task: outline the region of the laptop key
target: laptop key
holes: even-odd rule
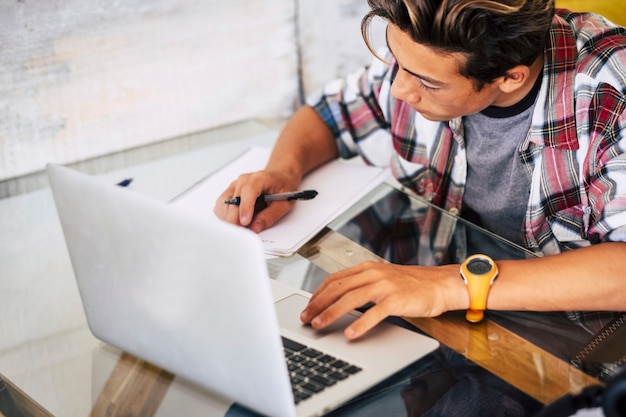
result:
[[[291,384],[292,386],[296,386],[304,382],[304,379],[300,377],[296,376],[292,376],[290,379]]]
[[[307,348],[301,352],[301,354],[310,358],[316,358],[322,355],[322,353],[316,350],[311,348]]]
[[[297,390],[293,392],[295,403],[297,404],[301,401],[305,400],[311,397],[311,394],[308,393],[303,391]]]
[[[282,337],[283,345],[284,347],[293,351],[298,352],[307,348],[306,346],[290,339],[288,339],[284,337]]]
[[[345,362],[341,360],[336,360],[329,363],[329,366],[331,366],[335,368],[341,369],[349,365]]]
[[[345,379],[350,375],[341,371],[336,371],[328,374],[327,376],[336,380],[341,380]]]
[[[307,361],[305,360],[307,359],[299,355],[295,355],[287,360],[291,361],[289,362],[295,363],[299,363]]]
[[[335,384],[337,381],[330,379],[320,375],[314,375],[309,379],[323,386],[327,387]]]
[[[296,374],[302,377],[310,377],[315,374],[309,369],[303,368],[301,368],[294,372]]]
[[[336,370],[334,369],[323,365],[316,368],[315,369],[316,373],[327,374],[332,372]]]
[[[317,358],[317,360],[323,363],[327,363],[331,362],[335,360],[335,358],[329,355],[324,355],[321,357]]]
[[[360,368],[302,344],[283,337],[283,342],[285,353],[294,399],[296,404],[307,399],[311,396],[347,378],[352,374],[360,371]]]
[[[300,386],[307,391],[311,392],[312,393],[317,393],[321,392],[324,388],[323,386],[310,382],[303,384]]]
[[[350,374],[355,374],[361,371],[361,368],[360,368],[356,366],[352,365],[342,370]]]

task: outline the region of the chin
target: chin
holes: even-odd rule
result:
[[[429,113],[419,112],[418,110],[418,112],[421,116],[427,120],[435,122],[441,122],[450,120],[450,118],[448,118],[436,115]]]
[[[442,122],[451,120],[453,118],[442,115],[431,113],[432,112],[423,111],[412,106],[414,110],[418,113],[425,119],[429,121],[438,122]]]

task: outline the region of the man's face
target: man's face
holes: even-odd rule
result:
[[[396,98],[405,102],[427,119],[434,121],[445,121],[458,117],[476,113],[493,104],[497,105],[498,99],[502,94],[497,82],[485,85],[480,91],[476,91],[474,82],[459,73],[459,69],[465,61],[465,56],[461,53],[453,53],[443,54],[431,48],[415,42],[408,35],[393,24],[389,24],[387,28],[387,45],[398,62],[399,70],[391,88],[391,94]]]

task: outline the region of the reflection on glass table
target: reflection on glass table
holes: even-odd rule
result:
[[[5,256],[2,268],[15,267],[14,282],[30,294],[29,301],[5,299],[10,311],[17,306],[30,313],[37,306],[46,308],[39,344],[3,352],[3,375],[18,406],[27,403],[27,394],[58,415],[87,415],[86,408],[93,407],[92,415],[123,415],[123,410],[135,410],[137,415],[163,416],[176,415],[224,415],[208,412],[208,396],[171,375],[139,359],[96,342],[86,328],[78,311],[79,305],[69,264],[66,259],[59,228],[47,226],[57,223],[48,189],[3,200],[9,237],[31,237],[32,240],[7,239],[24,245],[25,258]],[[476,404],[465,404],[479,411],[487,404],[493,409],[533,410],[567,392],[574,392],[597,381],[569,367],[567,362],[553,360],[495,322],[501,316],[490,313],[486,321],[477,326],[468,326],[461,314],[450,313],[441,318],[411,321],[423,332],[435,335],[445,346],[344,408],[340,412],[364,415],[359,406],[374,411],[379,407],[375,415],[428,415],[426,411],[445,406],[444,415],[459,401],[458,396],[484,399]],[[460,244],[463,235],[485,239],[483,232],[446,213],[439,212],[421,200],[409,198],[387,186],[382,186],[360,203],[356,211],[351,211],[331,225],[332,232],[306,246],[297,257],[271,260],[268,265],[273,277],[280,280],[286,279],[282,269],[298,270],[301,274],[288,282],[312,292],[330,272],[368,258],[373,251],[393,262],[433,264],[456,262],[472,250]],[[202,147],[189,153],[170,155],[164,159],[134,162],[139,167],[129,168],[112,164],[105,178],[112,183],[122,178],[135,177],[132,187],[166,200],[207,170],[207,160],[225,155],[211,147]],[[71,306],[71,328],[51,338],[47,335],[56,322],[59,298],[64,300],[63,307]],[[530,255],[489,234],[493,248],[504,247],[507,258]],[[379,235],[382,245],[365,240],[368,225],[359,225],[359,218],[366,219],[372,217],[371,229]],[[434,231],[462,227],[450,242],[436,240]],[[409,241],[405,253],[395,251],[386,243],[399,238]],[[392,207],[387,214],[358,213],[371,206],[374,211],[378,205]],[[42,233],[21,233],[26,216]],[[16,372],[13,358],[27,358],[24,372]],[[41,354],[62,351],[60,361]],[[30,371],[32,357],[43,365]],[[549,330],[538,331],[537,339],[541,341]],[[21,329],[15,329],[6,339],[21,334]],[[56,412],[69,409],[82,411],[76,413]],[[421,224],[409,216],[419,214]],[[0,400],[0,411],[9,416]],[[404,205],[404,209],[395,210],[394,204]],[[515,314],[505,315],[510,322]],[[58,295],[59,288],[68,290]],[[232,148],[233,155],[241,150]],[[35,415],[50,415],[43,411]],[[130,158],[125,152],[121,159]],[[42,211],[31,211],[34,206]]]
[[[535,257],[533,253],[477,226],[462,218],[440,209],[423,200],[386,184],[371,193],[368,201],[331,225],[334,230],[389,262],[407,265],[433,265],[458,264],[472,254],[481,253],[488,255],[495,260],[510,259],[521,259]],[[605,363],[601,366],[590,359],[581,359],[581,353],[593,339],[593,335],[570,320],[564,312],[548,312],[488,311],[487,317],[560,358],[574,363],[586,372],[604,381],[610,380],[614,372],[626,357],[626,346],[611,356],[613,363]],[[616,329],[626,320],[626,315],[622,315],[614,321]],[[626,325],[619,329],[624,333]]]
[[[384,381],[337,410],[331,412],[329,416],[447,416],[469,416],[484,417],[505,415],[512,416],[532,416],[543,407],[541,403],[445,345],[441,345],[438,350]],[[272,278],[312,292],[320,285],[328,273],[299,255],[289,258],[269,259],[268,266]],[[391,322],[420,331],[405,322],[396,318],[390,318]]]
[[[522,259],[534,256],[531,252],[500,237],[476,226],[466,220],[442,210],[417,197],[412,196],[388,185],[383,185],[372,198],[372,203],[335,230],[392,263],[408,265],[420,265],[427,266],[460,263],[469,256],[476,253],[483,253],[495,259]]]
[[[442,348],[401,375],[365,395],[366,408],[377,410],[375,403],[381,405],[388,400],[409,415],[451,415],[454,405],[466,406],[462,415],[489,415],[490,411],[476,404],[469,393],[481,393],[484,401],[514,415],[532,415],[540,404],[551,402],[567,392],[574,393],[586,386],[599,382],[569,364],[574,356],[590,339],[591,335],[568,320],[564,313],[502,312],[489,311],[485,321],[477,325],[468,325],[460,312],[449,312],[438,318],[408,320],[426,333],[433,335],[443,343]],[[302,278],[292,284],[313,292],[324,279],[326,274],[367,260],[380,259],[406,265],[440,265],[460,262],[473,253],[485,253],[495,259],[522,259],[535,256],[530,252],[460,218],[437,208],[419,198],[411,196],[386,183],[375,190],[353,209],[329,226],[332,230],[301,250],[300,254],[321,268],[296,258],[269,261],[269,265],[275,279],[284,279],[280,272],[282,267],[305,269]],[[342,410],[342,413],[360,415],[364,412],[356,403]],[[369,255],[359,251],[366,248]]]

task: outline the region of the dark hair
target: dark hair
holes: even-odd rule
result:
[[[459,52],[466,55],[465,65],[459,69],[461,75],[474,80],[477,90],[498,78],[505,75],[507,71],[518,65],[531,65],[544,50],[550,26],[555,10],[554,0],[367,0],[371,10],[362,18],[361,31],[368,48],[375,54],[369,41],[368,28],[373,18],[379,17],[397,26],[416,42],[447,53]]]

